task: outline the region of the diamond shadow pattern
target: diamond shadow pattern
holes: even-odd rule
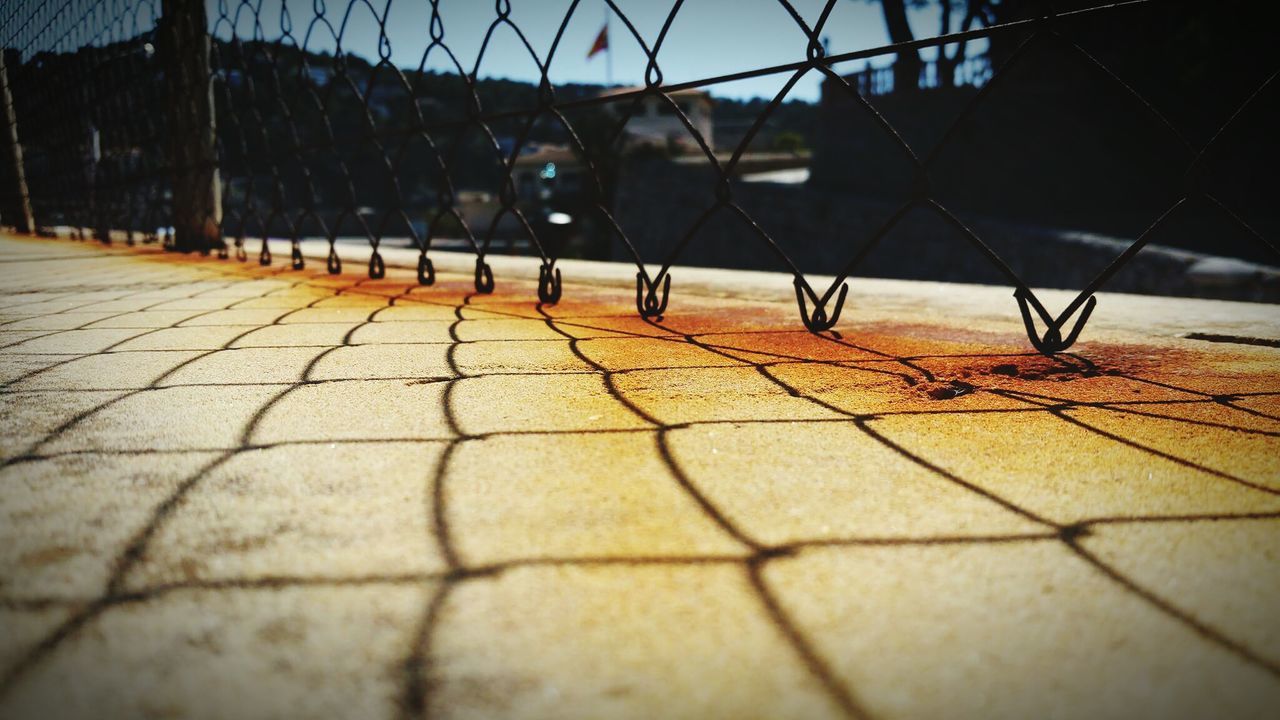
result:
[[[1055,702],[1098,716],[1160,707],[1170,716],[1254,717],[1280,700],[1280,630],[1269,607],[1280,571],[1266,551],[1280,536],[1280,389],[1271,348],[1185,359],[1185,351],[1102,344],[1053,359],[1017,351],[1013,323],[979,343],[873,331],[839,339],[783,329],[786,307],[753,302],[753,325],[733,324],[743,301],[711,298],[681,327],[625,331],[626,290],[583,287],[598,303],[525,309],[504,292],[476,294],[468,277],[442,273],[431,291],[394,267],[382,281],[6,239],[0,326],[30,328],[4,340],[3,437],[0,612],[15,629],[1,658],[0,709],[30,716],[58,701],[69,716],[127,716],[219,691],[229,702],[219,712],[381,716],[690,714],[858,717],[1032,714]],[[346,315],[365,315],[340,337],[280,334],[280,344],[231,349],[305,313]],[[289,308],[251,324],[196,325],[269,298]],[[125,335],[53,345],[126,317]],[[451,320],[386,320],[388,309],[421,307]],[[391,347],[387,361],[348,353]],[[172,677],[140,692],[135,678]],[[565,351],[545,362],[548,343]]]

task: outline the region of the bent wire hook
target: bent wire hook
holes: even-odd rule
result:
[[[561,273],[559,268],[553,268],[552,263],[543,263],[539,268],[538,295],[540,302],[546,304],[555,304],[560,300],[562,293]]]
[[[816,334],[829,330],[838,322],[848,291],[848,286],[847,282],[841,284],[839,293],[835,300],[834,311],[828,318],[826,305],[831,299],[834,287],[828,290],[824,297],[819,298],[802,278],[797,276],[794,281],[797,300],[802,320],[806,328],[811,332]],[[813,308],[811,315],[806,302],[806,294]]]
[[[1041,303],[1026,288],[1018,288],[1014,294],[1019,306],[1029,340],[1037,351],[1045,355],[1051,355],[1068,350],[1076,341],[1097,303],[1096,297],[1091,295],[1085,303],[1071,330],[1064,339],[1061,334],[1061,329],[1068,319],[1070,314],[1064,313],[1056,319],[1051,317]],[[1039,335],[1030,311],[1029,303],[1047,326],[1044,335]]]
[[[636,303],[637,309],[642,318],[651,319],[660,319],[667,308],[671,281],[671,275],[665,271],[660,274],[655,282],[650,282],[643,271],[637,273],[636,290]],[[660,298],[658,294],[659,284],[661,287]]]

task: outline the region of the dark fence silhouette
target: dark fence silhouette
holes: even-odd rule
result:
[[[775,0],[799,30],[794,62],[679,83],[665,83],[660,54],[670,29],[682,21],[683,0],[673,0],[657,37],[643,35],[613,0],[603,0],[615,22],[613,42],[634,42],[647,58],[642,87],[610,89],[553,85],[547,70],[562,46],[565,29],[586,3],[570,1],[549,47],[535,47],[511,16],[512,0],[496,0],[487,32],[474,58],[456,55],[440,7],[449,0],[311,0],[270,6],[255,0],[218,0],[208,8],[190,0],[17,0],[0,12],[6,120],[3,211],[6,223],[34,231],[65,226],[109,241],[113,234],[246,260],[248,239],[259,239],[258,262],[272,263],[267,236],[291,239],[293,268],[306,266],[299,243],[306,236],[329,240],[328,272],[342,272],[336,244],[344,237],[362,237],[372,249],[367,271],[375,279],[386,273],[380,247],[386,237],[406,237],[419,250],[418,281],[429,286],[436,279],[430,251],[442,235],[460,237],[475,255],[475,291],[492,292],[495,278],[486,260],[502,232],[513,232],[542,260],[537,298],[551,304],[562,296],[560,260],[571,231],[536,186],[526,187],[521,158],[537,158],[545,137],[562,140],[561,153],[581,168],[574,179],[574,216],[636,263],[636,309],[645,318],[660,319],[668,306],[672,268],[711,217],[723,215],[740,220],[743,243],[760,244],[792,275],[802,322],[812,333],[830,331],[839,321],[851,278],[867,255],[911,213],[935,216],[1009,283],[1034,348],[1057,353],[1073,345],[1096,305],[1095,293],[1189,203],[1201,203],[1278,255],[1277,246],[1206,178],[1205,166],[1225,135],[1251,118],[1274,95],[1276,71],[1269,70],[1249,93],[1213,110],[1214,126],[1203,140],[1192,140],[1153,102],[1075,38],[1082,28],[1132,23],[1135,10],[1161,12],[1165,4],[1146,1],[1001,4],[1004,19],[972,29],[847,53],[828,54],[822,40],[837,0],[827,0],[815,17],[806,18],[787,0]],[[1117,257],[1056,314],[935,190],[932,176],[941,154],[964,139],[960,129],[1036,49],[1050,44],[1092,69],[1099,82],[1129,98],[1148,127],[1176,138],[1182,188]],[[750,148],[802,77],[822,75],[825,92],[841,94],[853,126],[888,143],[908,180],[882,224],[873,229],[833,228],[827,241],[848,248],[829,285],[814,287],[772,235],[735,199],[734,180]],[[705,210],[656,257],[642,257],[610,205],[617,174],[628,156],[684,151],[705,157],[711,185]],[[734,147],[716,150],[688,92],[762,75],[786,79]],[[964,107],[929,144],[909,137],[870,100],[967,86]],[[988,54],[951,64],[922,63],[917,87],[898,87],[884,69],[842,74],[838,65],[880,58],[918,58],[917,52],[981,39],[990,43]],[[415,68],[392,63],[387,13],[405,2],[423,5],[425,49]],[[485,64],[497,42],[510,43],[535,63],[542,77],[533,86],[485,79],[501,70]],[[646,111],[674,119],[681,147],[654,147],[628,139],[627,126]],[[354,15],[373,25],[376,40],[355,53],[344,44]],[[480,220],[464,206],[475,188],[488,188],[492,210]],[[554,179],[554,163],[548,163],[541,180]],[[447,73],[429,69],[443,57]],[[1248,5],[1228,2],[1230,13]]]
[[[990,80],[991,67],[986,57],[972,57],[965,59],[953,66],[934,60],[928,61],[923,64],[918,76],[917,89],[926,90],[947,87],[969,86],[980,87]],[[895,75],[893,66],[878,67],[869,65],[862,70],[845,78],[853,85],[859,95],[875,97],[895,93]]]

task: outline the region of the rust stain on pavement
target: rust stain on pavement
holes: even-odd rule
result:
[[[681,292],[660,323],[636,318],[632,288],[566,271],[563,302],[538,306],[534,280],[499,277],[496,293],[476,295],[468,275],[441,270],[435,286],[419,287],[411,270],[389,267],[384,280],[274,266],[7,236],[0,238],[0,449],[0,716],[579,717],[1024,717],[1067,707],[1069,716],[1260,717],[1280,700],[1280,348],[1180,337],[1168,328],[1187,315],[1224,337],[1277,335],[1280,319],[1259,305],[1107,296],[1078,348],[1053,358],[1029,352],[1011,297],[1002,289],[856,280],[838,333],[803,332],[788,295]]]

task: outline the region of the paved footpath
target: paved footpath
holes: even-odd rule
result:
[[[658,325],[635,317],[633,290],[567,270],[564,301],[537,308],[533,282],[500,275],[494,295],[473,295],[470,275],[445,272],[433,288],[392,267],[383,281],[325,274],[321,262],[301,271],[90,244],[0,237],[0,718],[780,718],[1275,717],[1280,687],[1280,349],[1239,340],[1280,337],[1275,306],[1106,295],[1074,353],[1052,360],[1030,354],[1008,289],[855,280],[837,339],[801,332],[785,279],[757,293],[684,284],[677,268],[668,316]],[[1182,338],[1185,331],[1236,337],[1233,343]]]

